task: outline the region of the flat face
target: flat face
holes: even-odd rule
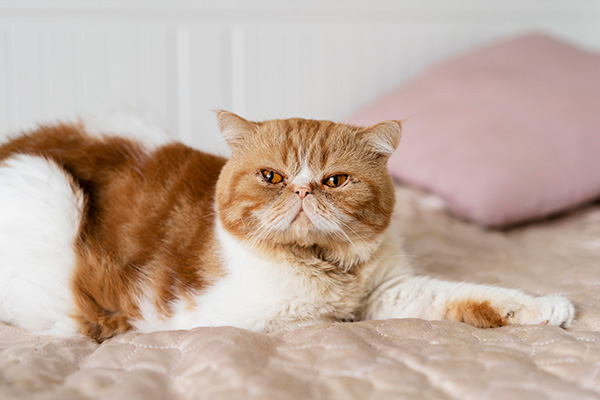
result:
[[[232,158],[225,167],[218,185],[218,208],[224,227],[233,234],[251,243],[263,241],[281,244],[295,244],[303,246],[326,245],[338,242],[351,243],[373,239],[387,227],[392,211],[394,199],[391,181],[385,166],[386,158],[381,156],[372,144],[370,133],[363,128],[323,121],[291,119],[254,123],[237,143]]]

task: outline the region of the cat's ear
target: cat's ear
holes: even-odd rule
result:
[[[366,139],[371,148],[377,152],[381,156],[387,159],[393,153],[400,143],[402,128],[402,121],[391,120],[379,123],[366,128],[365,127],[364,134]]]
[[[217,112],[217,119],[219,128],[222,136],[231,149],[234,150],[240,147],[246,136],[256,128],[256,123],[247,120],[233,113],[219,109]]]

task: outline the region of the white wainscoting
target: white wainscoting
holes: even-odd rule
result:
[[[530,31],[547,32],[593,50],[600,50],[600,0],[508,0],[502,1],[476,0],[397,0],[261,1],[119,0],[0,0],[0,133],[7,134],[31,126],[39,121],[69,118],[79,114],[101,114],[117,110],[129,110],[168,130],[173,137],[207,151],[227,153],[218,135],[212,109],[220,108],[232,110],[252,119],[261,119],[294,116],[340,120],[357,108],[412,77],[432,63],[452,54],[502,38]]]

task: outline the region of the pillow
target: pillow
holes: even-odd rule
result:
[[[362,126],[389,119],[405,119],[402,143],[388,164],[392,175],[404,181],[432,191],[445,199],[450,210],[463,217],[490,226],[503,226],[545,216],[600,197],[600,55],[591,53],[543,35],[528,35],[454,58],[431,69],[415,80],[352,115],[347,121]]]

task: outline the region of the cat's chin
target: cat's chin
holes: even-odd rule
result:
[[[319,228],[322,224],[318,216],[316,216],[309,206],[308,209],[299,209],[286,230],[286,241],[290,244],[304,246],[311,246],[316,245],[329,247],[333,242],[337,242],[339,238],[329,232],[324,231]]]
[[[301,245],[302,246],[307,246],[315,244],[315,236],[317,236],[316,228],[311,220],[307,214],[303,211],[299,211],[295,218],[291,223],[288,229],[288,232],[292,238],[292,243]]]
[[[311,220],[304,210],[300,210],[296,215],[291,223],[292,225],[296,224],[294,225],[301,227],[305,227],[308,229],[313,228],[314,226]]]

